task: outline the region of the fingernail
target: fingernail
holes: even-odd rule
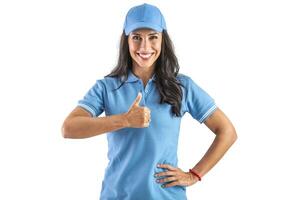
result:
[[[157,167],[160,167],[160,164],[157,164]]]

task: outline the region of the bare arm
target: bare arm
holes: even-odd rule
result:
[[[216,136],[213,142],[203,157],[196,165],[193,169],[195,171],[202,176],[203,176],[219,161],[230,147],[236,140],[237,139],[237,135],[234,127],[230,121],[222,111],[218,108],[204,123]]]
[[[151,116],[150,111],[147,107],[140,107],[139,103],[142,97],[140,92],[127,112],[115,115],[93,118],[89,112],[84,109],[80,107],[76,107],[69,115],[65,120],[62,126],[62,134],[64,138],[86,138],[91,137],[105,133],[128,127],[138,128],[149,127],[149,120]]]
[[[125,119],[125,114],[114,115],[110,116],[93,118],[90,114],[90,113],[80,107],[76,107],[65,120],[62,127],[62,133],[64,138],[86,138],[102,134],[108,132],[117,130],[123,128],[127,127],[127,123]]]

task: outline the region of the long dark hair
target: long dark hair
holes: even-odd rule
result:
[[[172,113],[177,116],[181,116],[180,109],[181,111],[182,91],[180,86],[183,86],[176,78],[179,72],[179,66],[177,58],[175,55],[174,50],[173,44],[166,30],[162,31],[162,40],[161,53],[156,62],[155,69],[156,78],[155,83],[160,95],[160,104],[167,103],[171,105]],[[121,85],[117,88],[120,88],[128,78],[128,69],[132,69],[132,59],[129,52],[128,39],[123,30],[120,41],[119,53],[118,62],[115,68],[107,75],[104,77],[118,77],[121,81]]]

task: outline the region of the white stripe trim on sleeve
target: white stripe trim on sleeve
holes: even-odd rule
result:
[[[82,107],[91,113],[93,116],[94,118],[96,115],[96,114],[94,110],[85,104],[80,103],[77,105]]]
[[[218,107],[214,104],[202,117],[199,121],[201,122],[199,123],[203,123],[204,120]]]

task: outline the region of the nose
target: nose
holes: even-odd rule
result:
[[[147,39],[143,39],[140,46],[140,50],[142,50],[146,51],[150,49],[150,41],[146,38]]]

